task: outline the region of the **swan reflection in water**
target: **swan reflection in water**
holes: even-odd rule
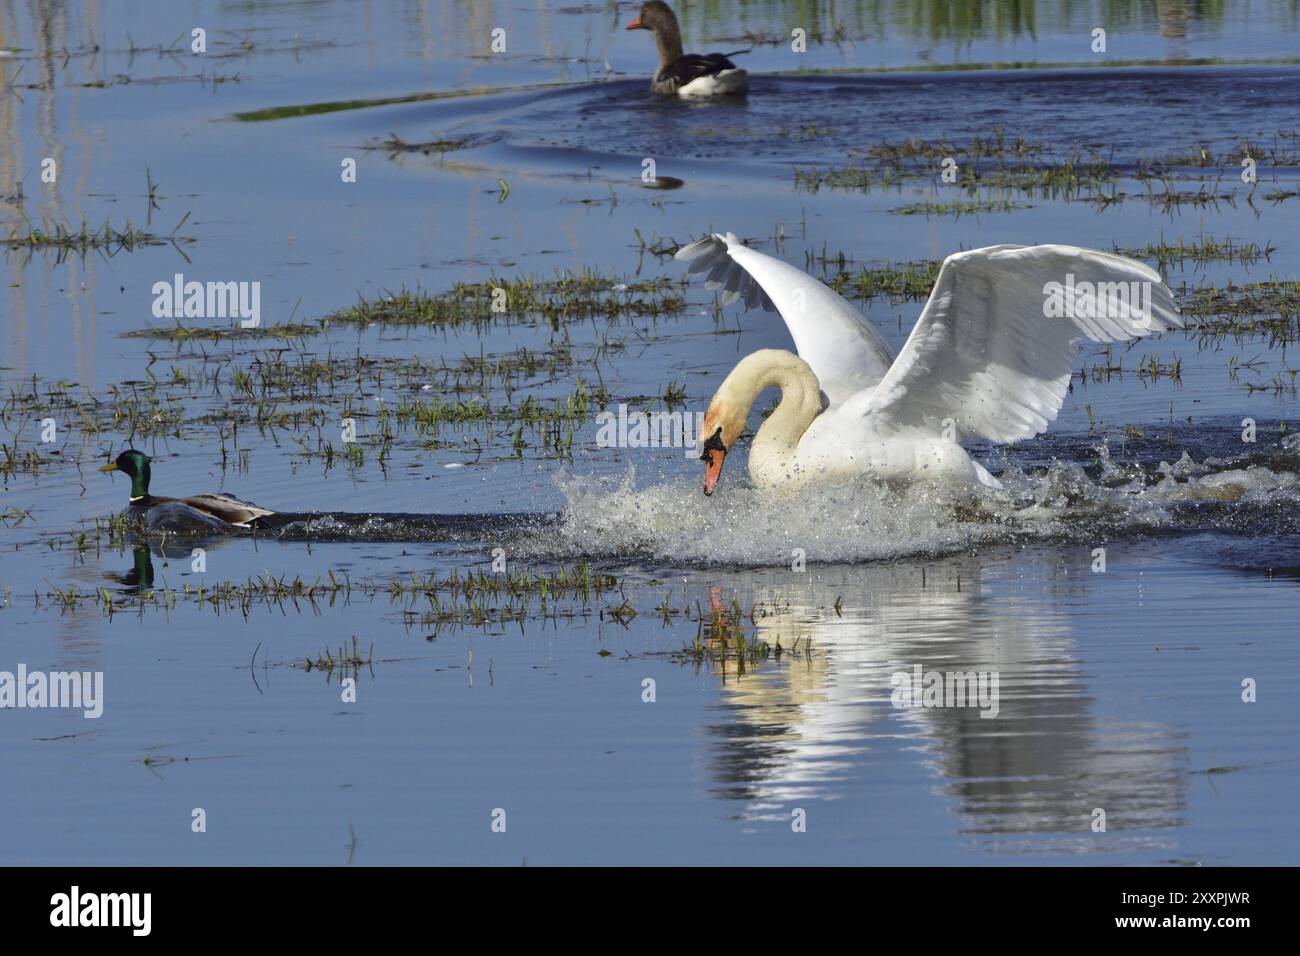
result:
[[[723,718],[708,729],[721,740],[707,758],[718,795],[742,803],[741,819],[787,821],[801,801],[859,798],[863,785],[901,787],[920,761],[923,775],[940,779],[946,800],[960,817],[957,830],[989,848],[1018,852],[1046,849],[1083,852],[1163,843],[1149,834],[1116,839],[1117,832],[1178,827],[1184,807],[1187,761],[1181,735],[1168,726],[1139,719],[1107,718],[1096,712],[1074,637],[1078,607],[1089,597],[1089,567],[1077,557],[1046,549],[1035,558],[1021,551],[1015,565],[985,556],[820,569],[805,574],[751,572],[721,586],[753,587],[739,602],[756,601],[767,614],[754,623],[757,638],[783,655],[739,674],[734,662],[713,668],[722,683]],[[996,679],[996,706],[897,707],[894,701],[900,681],[909,686],[918,668],[923,673],[977,672]],[[1097,841],[1092,832],[1094,807],[1106,810],[1107,841]],[[714,614],[727,613],[713,588]]]

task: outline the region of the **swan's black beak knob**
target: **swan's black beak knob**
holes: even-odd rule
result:
[[[722,431],[720,426],[710,438],[704,442],[701,458],[706,464],[706,473],[703,488],[704,494],[708,496],[712,495],[716,488],[727,451],[721,437]]]

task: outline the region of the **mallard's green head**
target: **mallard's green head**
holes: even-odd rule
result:
[[[150,460],[146,454],[134,449],[128,449],[123,452],[111,463],[101,467],[100,470],[105,472],[120,471],[130,477],[132,481],[131,499],[147,496],[150,479]]]

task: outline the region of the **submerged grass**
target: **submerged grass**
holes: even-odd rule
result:
[[[0,475],[6,478],[20,474],[37,474],[55,463],[56,459],[42,454],[35,446],[23,449],[20,445],[19,440],[15,437],[12,443],[0,442]]]
[[[1253,159],[1257,164],[1271,167],[1286,166],[1300,166],[1300,151],[1296,148],[1294,134],[1278,133],[1270,146],[1244,138],[1232,147],[1217,153],[1212,146],[1194,144],[1148,158],[1143,161],[1139,177],[1154,175],[1158,176],[1167,170],[1177,168],[1219,168],[1240,167],[1245,159]]]
[[[45,591],[30,595],[35,606],[70,614],[89,607],[110,618],[120,613],[140,614],[152,610],[168,614],[183,606],[218,616],[232,614],[248,619],[257,612],[319,614],[386,597],[402,627],[422,633],[427,642],[466,629],[499,635],[514,627],[522,634],[528,622],[583,624],[599,620],[626,629],[639,618],[669,629],[693,623],[696,631],[692,641],[666,652],[643,652],[643,656],[662,656],[679,663],[742,673],[766,662],[810,661],[814,650],[807,638],[796,638],[789,647],[760,638],[760,621],[791,614],[790,605],[778,598],[753,601],[746,611],[734,595],[728,604],[712,593],[708,608],[696,601],[674,604],[671,592],[662,594],[656,607],[645,606],[660,595],[661,581],[631,582],[585,563],[494,574],[483,566],[453,570],[444,575],[411,573],[388,578],[355,579],[331,572],[311,580],[267,574],[242,580],[185,585],[181,587],[133,584],[121,590],[49,583]],[[353,676],[376,663],[373,644],[364,650],[355,634],[350,641],[286,663],[305,672],[321,671],[328,677]],[[136,548],[135,565],[150,564],[149,552]],[[615,653],[601,646],[600,657]]]
[[[71,254],[83,255],[95,251],[111,256],[121,252],[132,252],[139,248],[172,245],[179,251],[181,246],[195,242],[192,238],[177,236],[177,232],[188,218],[188,212],[177,225],[171,234],[164,236],[140,229],[128,221],[124,228],[117,228],[106,222],[98,228],[90,228],[83,219],[79,227],[56,223],[45,223],[38,227],[29,222],[25,228],[14,228],[0,240],[0,246],[7,250],[32,253],[39,251],[55,251],[61,260]]]
[[[245,328],[235,320],[231,326],[194,327],[183,324],[179,319],[172,325],[133,330],[123,333],[123,337],[165,340],[180,343],[195,340],[215,343],[232,340],[255,339],[268,339],[291,340],[303,338],[321,333],[323,326],[304,323],[284,323]]]
[[[345,676],[357,674],[363,667],[373,667],[374,660],[372,643],[365,657],[362,657],[357,637],[353,634],[351,648],[341,644],[336,650],[327,648],[313,658],[304,658],[300,666],[304,670],[310,673],[313,669],[325,671],[329,676],[337,669]]]
[[[1185,285],[1177,291],[1184,313],[1193,320],[1196,333],[1206,340],[1258,337],[1267,339],[1271,347],[1283,347],[1300,339],[1300,280],[1270,278],[1262,281],[1242,284],[1230,283],[1223,287],[1206,286],[1190,288]]]
[[[974,215],[991,212],[1008,212],[1028,207],[1028,203],[1018,203],[1006,198],[1001,199],[949,200],[941,202],[927,200],[894,208],[889,212],[900,215],[951,216],[959,218],[963,215]]]
[[[421,142],[410,142],[395,133],[390,133],[387,138],[371,141],[360,148],[370,151],[384,151],[394,156],[403,153],[419,153],[423,155],[441,154],[475,147],[493,141],[494,137],[487,134],[469,134],[457,137],[437,138]]]
[[[542,320],[556,327],[563,323],[600,318],[610,320],[633,316],[652,318],[676,314],[685,309],[684,278],[675,282],[666,278],[630,281],[589,271],[576,274],[563,274],[554,278],[523,277],[456,284],[449,293],[431,294],[405,289],[373,299],[362,300],[327,317],[326,323],[448,327],[471,325],[481,328],[495,322],[522,322]]]
[[[843,166],[822,166],[794,169],[795,190],[815,193],[823,189],[869,192],[878,188],[886,189],[923,181],[942,182],[975,197],[981,189],[1021,192],[1041,197],[1068,200],[1080,194],[1086,195],[1116,181],[1121,175],[1107,159],[1094,152],[1074,150],[1058,157],[1051,156],[1044,145],[1020,140],[1008,141],[999,129],[987,138],[976,137],[966,144],[909,140],[899,144],[881,144],[872,146]],[[986,201],[997,202],[998,197],[986,197]],[[949,171],[954,178],[944,179]]]
[[[892,301],[920,301],[928,297],[937,279],[941,261],[923,261],[911,263],[865,266],[855,271],[840,268],[832,274],[823,274],[822,280],[835,291],[845,296],[868,300],[880,297],[887,297]]]
[[[897,143],[880,143],[867,148],[864,155],[876,162],[903,163],[920,159],[939,160],[950,157],[968,160],[984,158],[1030,158],[1042,155],[1047,149],[1046,144],[1027,141],[1021,137],[1008,141],[1004,128],[996,128],[986,136],[974,136],[968,143],[962,144],[947,141],[929,142],[916,138],[909,138]]]
[[[1175,264],[1181,266],[1188,261],[1198,264],[1213,262],[1236,262],[1243,265],[1253,265],[1262,259],[1267,261],[1277,249],[1271,242],[1265,241],[1262,245],[1250,241],[1240,242],[1230,238],[1220,239],[1203,235],[1191,241],[1180,238],[1172,242],[1166,241],[1163,236],[1158,242],[1127,248],[1116,245],[1113,250],[1122,255],[1141,259],[1154,260],[1162,271]]]
[[[232,613],[247,618],[257,611],[320,613],[331,607],[346,607],[354,601],[387,597],[405,626],[424,628],[490,627],[537,618],[549,619],[577,614],[629,613],[627,598],[619,594],[620,604],[607,611],[599,607],[611,593],[623,591],[625,581],[585,563],[542,570],[524,569],[498,574],[481,567],[454,570],[444,575],[411,573],[391,578],[356,579],[331,572],[311,580],[270,574],[234,581],[168,586],[132,586],[116,592],[105,587],[50,584],[45,592],[33,595],[35,605],[73,612],[83,607],[95,607],[107,616],[150,608],[168,611],[184,604],[219,616]],[[367,665],[371,657],[362,658],[355,644],[352,649],[326,650],[311,663],[326,670],[358,660]],[[149,564],[149,554],[138,549],[136,560]],[[566,610],[561,604],[577,605]]]
[[[1067,202],[1082,201],[1105,207],[1129,201],[1143,201],[1171,215],[1183,209],[1235,205],[1239,198],[1251,206],[1257,198],[1275,204],[1300,196],[1300,189],[1238,182],[1238,165],[1249,157],[1265,168],[1300,166],[1300,152],[1287,134],[1278,134],[1270,147],[1245,140],[1218,154],[1199,144],[1140,161],[1136,167],[1115,165],[1113,157],[1090,149],[1057,150],[1047,144],[1019,139],[1009,140],[1001,129],[965,142],[910,139],[897,143],[884,142],[850,154],[848,163],[794,168],[794,190],[815,193],[823,189],[869,193],[876,189],[900,191],[903,187],[926,182],[964,192],[966,199],[914,203],[893,211],[905,214],[957,214],[1014,209],[1009,194]],[[1118,188],[1121,179],[1142,182],[1144,190],[1129,193]],[[1202,183],[1191,190],[1176,185],[1179,174]]]
[[[472,450],[482,455],[500,441],[517,457],[533,450],[544,456],[570,456],[579,430],[613,398],[601,381],[601,361],[623,350],[623,343],[603,335],[597,342],[578,348],[559,337],[544,349],[519,348],[503,355],[465,355],[458,359],[355,355],[317,355],[298,348],[271,348],[255,353],[246,365],[226,355],[206,356],[201,364],[146,369],[145,378],[108,386],[97,394],[68,383],[46,383],[35,377],[0,400],[0,434],[18,435],[48,416],[81,441],[80,455],[102,457],[102,449],[90,447],[98,436],[115,432],[133,443],[164,440],[205,441],[220,448],[222,461],[240,454],[240,429],[279,441],[284,430],[298,457],[360,468],[376,457],[381,464],[404,439],[412,451],[464,444],[442,438],[444,429],[474,430]],[[36,450],[20,450],[16,436],[2,462],[6,474],[34,470],[51,461]],[[341,441],[340,423],[350,417],[355,423],[355,441]],[[670,384],[660,398],[679,403],[685,394]],[[594,384],[577,371],[580,366],[596,377]]]

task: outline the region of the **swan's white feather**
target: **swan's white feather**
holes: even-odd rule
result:
[[[1139,262],[1117,255],[1065,245],[1012,246],[1004,245],[959,252],[945,259],[926,307],[892,367],[859,408],[877,431],[917,428],[941,430],[944,419],[952,419],[963,433],[1002,443],[1031,437],[1045,430],[1058,414],[1067,391],[1079,343],[1127,341],[1183,324],[1171,293],[1154,270]],[[1143,318],[1102,314],[1077,318],[1045,315],[1046,284],[1065,283],[1069,274],[1077,283],[1146,283],[1150,293],[1150,312]]]
[[[883,337],[849,302],[822,283],[789,264],[744,246],[733,233],[709,235],[680,249],[674,258],[691,262],[689,272],[708,272],[706,287],[722,290],[721,302],[725,305],[742,298],[749,309],[759,305],[768,311],[778,311],[788,327],[798,353],[815,372],[823,392],[832,404],[841,402],[882,380],[895,358]]]
[[[1183,325],[1172,294],[1152,268],[1122,256],[1065,245],[997,245],[954,254],[944,261],[927,304],[897,359],[892,359],[881,334],[841,297],[797,268],[745,247],[730,234],[710,236],[682,248],[676,257],[691,262],[691,272],[708,271],[709,286],[722,289],[724,303],[743,297],[748,305],[780,310],[809,373],[831,401],[805,425],[788,421],[792,433],[770,432],[779,416],[774,414],[753,439],[749,471],[758,485],[770,486],[824,477],[866,474],[885,481],[950,480],[970,486],[1000,486],[957,442],[963,435],[1007,443],[1039,434],[1056,418],[1064,401],[1080,341],[1122,342]],[[1066,284],[1070,275],[1075,283],[1140,283],[1150,297],[1145,314],[1128,316],[1107,309],[1077,316],[1048,314],[1049,283]],[[731,386],[720,415],[746,401],[745,414],[764,383],[766,367],[741,364],[723,384],[714,402]]]

